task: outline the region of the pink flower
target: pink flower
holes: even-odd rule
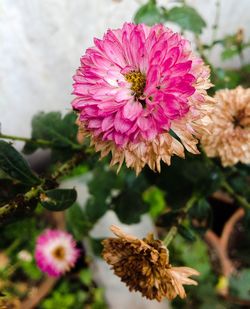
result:
[[[59,230],[55,230],[47,229],[37,238],[35,252],[35,258],[37,265],[41,270],[41,271],[46,273],[50,276],[58,277],[68,271],[72,267],[74,266],[79,255],[79,251],[76,247],[76,244],[72,237],[69,233]]]
[[[156,25],[150,28],[143,24],[136,25],[129,23],[125,23],[122,29],[108,30],[102,40],[94,39],[94,47],[87,49],[86,53],[81,59],[81,65],[74,77],[74,89],[73,93],[77,96],[72,103],[74,110],[79,111],[79,122],[83,135],[90,136],[91,140],[97,151],[101,151],[102,158],[111,152],[113,158],[111,164],[119,163],[119,168],[125,159],[127,166],[135,169],[138,174],[146,163],[151,169],[160,171],[160,160],[170,164],[170,157],[175,154],[184,157],[184,148],[193,153],[198,153],[196,146],[200,131],[207,125],[206,113],[207,103],[211,103],[205,91],[211,86],[209,79],[209,69],[204,65],[202,60],[192,54],[189,42],[176,33],[162,25]]]

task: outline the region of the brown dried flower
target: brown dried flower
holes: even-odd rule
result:
[[[1,298],[0,301],[0,309],[21,309],[21,305],[20,301],[16,298],[9,299],[7,298]]]
[[[156,299],[160,301],[165,297],[172,301],[178,294],[183,299],[186,295],[183,284],[190,285],[197,285],[197,282],[188,277],[194,275],[200,275],[197,271],[188,267],[172,267],[169,263],[169,253],[162,241],[154,239],[153,234],[150,234],[145,238],[141,240],[131,235],[125,234],[118,226],[111,226],[111,231],[119,238],[108,238],[103,241],[104,249],[102,255],[106,262],[111,265],[116,275],[120,277],[122,282],[126,283],[130,291],[140,291],[142,295],[149,299]]]
[[[201,141],[206,154],[210,157],[220,157],[223,166],[230,166],[241,162],[246,164],[250,163],[250,88],[245,89],[240,86],[232,90],[226,89],[217,91],[215,98],[217,102],[211,112],[212,121],[208,128],[212,134],[207,134],[202,137]]]

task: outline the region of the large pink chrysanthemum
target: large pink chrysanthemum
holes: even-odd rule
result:
[[[57,277],[63,274],[75,265],[77,259],[79,255],[79,251],[76,247],[76,244],[71,234],[65,232],[60,230],[52,230],[48,229],[37,238],[35,252],[35,259],[38,267],[44,272],[51,276]]]
[[[112,164],[119,163],[119,168],[125,159],[127,166],[135,169],[138,174],[146,163],[151,169],[160,171],[160,161],[162,160],[168,164],[172,155],[184,156],[184,147],[193,154],[198,152],[196,145],[200,132],[207,124],[206,111],[210,102],[205,90],[211,86],[209,79],[209,70],[202,60],[193,55],[190,48],[189,42],[176,33],[162,25],[157,25],[150,27],[143,24],[138,25],[125,23],[122,29],[108,30],[102,40],[94,39],[95,46],[86,50],[86,54],[81,58],[81,65],[74,77],[74,93],[76,97],[72,104],[74,109],[79,112],[79,121],[83,135],[90,136],[91,140],[97,151],[101,151],[102,157],[112,152]]]

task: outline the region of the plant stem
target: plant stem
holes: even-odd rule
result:
[[[214,23],[212,27],[213,27],[212,36],[212,40],[211,40],[212,42],[210,46],[213,47],[213,44],[216,40],[217,33],[218,27],[220,16],[220,0],[217,0],[215,6],[216,4],[216,10]]]
[[[32,143],[40,145],[44,145],[45,147],[45,145],[50,146],[54,144],[50,141],[41,139],[36,139],[23,137],[10,135],[2,134],[0,134],[0,138],[5,139],[19,141]]]
[[[40,184],[36,187],[32,187],[30,190],[23,194],[19,194],[13,199],[8,203],[0,207],[0,225],[8,221],[15,216],[15,214],[19,215],[30,214],[36,207],[39,200],[40,195],[43,191],[48,190],[46,180],[43,180],[42,184]],[[78,153],[63,164],[58,167],[48,180],[50,181],[50,189],[58,188],[58,184],[56,180],[67,173],[83,160],[83,153]]]
[[[184,218],[182,217],[178,219],[177,224],[173,225],[168,232],[163,241],[164,244],[167,248],[177,233],[178,231],[178,227],[182,222]],[[197,199],[197,195],[195,194],[193,194],[189,200],[187,202],[185,206],[182,210],[185,214],[189,211],[190,207],[191,209]]]
[[[249,210],[250,208],[250,204],[246,199],[246,198],[242,196],[235,192],[235,191],[225,179],[222,184],[222,186],[229,194],[233,196],[238,203],[244,208]]]
[[[9,256],[19,245],[21,241],[20,238],[16,238],[18,239],[15,239],[12,243],[4,252],[5,254]]]
[[[8,203],[0,207],[0,222],[3,223],[7,221],[11,218],[16,214],[27,214],[31,212],[36,206],[37,201],[39,196],[42,189],[41,185],[40,185],[36,187],[33,187],[23,195],[18,195],[12,200]]]
[[[171,242],[177,233],[178,229],[177,226],[172,226],[171,228],[164,239],[163,242],[166,247],[168,247]]]
[[[19,141],[34,144],[39,146],[43,146],[59,148],[61,147],[51,141],[43,139],[39,139],[23,137],[10,135],[2,134],[0,134],[0,138],[5,139],[16,141]],[[76,144],[72,142],[70,143],[68,143],[70,148],[75,149],[73,150],[78,150],[82,149],[82,145]]]

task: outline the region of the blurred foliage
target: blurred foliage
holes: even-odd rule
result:
[[[174,156],[170,166],[162,165],[162,172],[157,174],[146,168],[137,178],[134,172],[123,167],[118,175],[115,169],[108,166],[108,160],[98,161],[98,155],[88,147],[87,139],[83,144],[79,143],[77,136],[76,114],[72,111],[63,116],[60,112],[41,112],[33,117],[31,138],[27,140],[23,149],[25,155],[31,154],[40,149],[50,150],[50,158],[41,173],[33,170],[23,155],[9,143],[0,140],[0,217],[3,218],[4,210],[9,207],[15,210],[22,203],[22,210],[4,226],[5,221],[1,221],[0,266],[0,277],[1,297],[25,298],[33,287],[38,285],[43,279],[43,275],[36,267],[33,256],[36,237],[47,227],[56,227],[57,223],[54,213],[66,209],[63,223],[76,240],[81,251],[81,258],[74,269],[58,281],[55,287],[39,305],[37,309],[65,309],[78,308],[105,309],[104,291],[96,285],[89,263],[91,254],[100,255],[102,248],[101,239],[89,237],[90,232],[97,222],[109,211],[113,211],[122,223],[133,224],[140,222],[142,215],[148,214],[158,229],[160,235],[165,235],[173,226],[177,226],[178,234],[170,245],[171,256],[175,265],[184,265],[193,267],[201,273],[198,287],[187,287],[188,298],[184,300],[176,299],[172,304],[173,308],[194,309],[220,309],[241,308],[241,302],[250,301],[250,210],[246,211],[244,219],[236,226],[229,245],[229,256],[240,269],[226,281],[229,289],[228,298],[218,295],[218,287],[222,283],[220,268],[214,260],[215,253],[208,250],[204,237],[207,230],[219,225],[221,231],[225,223],[217,213],[221,201],[214,202],[216,193],[225,194],[225,181],[229,184],[234,192],[250,202],[250,165],[238,164],[231,168],[223,168],[218,160],[209,160],[202,151],[198,157],[187,153],[185,160]],[[211,77],[214,88],[210,90],[210,95],[219,89],[236,87],[240,84],[249,88],[250,82],[250,64],[245,63],[244,54],[250,48],[250,42],[246,40],[243,29],[236,29],[235,33],[219,38],[215,37],[218,25],[214,25],[212,42],[202,42],[201,35],[207,26],[203,16],[194,8],[180,1],[164,6],[159,6],[156,0],[149,0],[141,5],[134,16],[135,23],[144,23],[150,26],[159,23],[176,25],[184,35],[188,32],[192,36],[197,52],[211,68]],[[88,196],[85,204],[77,199],[76,189],[72,188],[64,189],[60,188],[61,182],[75,178],[80,179],[83,175],[88,177],[80,183],[87,188]],[[221,58],[229,66],[223,68],[214,66],[210,58],[211,53],[217,47]],[[227,205],[220,211],[228,218],[239,205],[236,198],[236,203],[222,202]],[[234,58],[240,59],[240,67],[234,69],[230,64]],[[20,258],[24,252],[29,258],[27,260]],[[80,242],[86,240],[86,248]],[[191,199],[193,207],[188,207]]]

